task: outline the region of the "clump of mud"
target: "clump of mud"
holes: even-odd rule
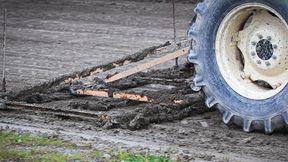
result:
[[[148,104],[139,106],[133,111],[127,114],[123,114],[116,116],[112,117],[110,120],[105,123],[104,128],[108,129],[115,128],[121,128],[125,129],[136,130],[145,128],[151,124],[152,123],[170,122],[176,120],[180,120],[186,117],[192,116],[198,114],[202,114],[208,111],[206,108],[201,101],[199,101],[187,107],[185,106],[184,106],[163,105],[163,104],[158,105]],[[212,110],[208,110],[209,111],[214,111]]]
[[[200,93],[196,93],[191,90],[189,80],[194,72],[194,68],[189,64],[185,64],[180,66],[162,70],[153,70],[146,73],[142,72],[124,79],[108,84],[103,87],[115,91],[121,91],[130,92],[135,88],[151,84],[170,86],[174,88],[155,91],[143,91],[142,94],[155,99],[152,103],[145,103],[137,101],[124,100],[111,98],[107,98],[87,96],[79,96],[71,94],[71,87],[79,87],[86,85],[79,80],[69,83],[63,83],[47,88],[46,91],[34,92],[25,96],[21,96],[19,100],[34,104],[48,105],[60,109],[72,111],[78,111],[96,114],[98,115],[94,122],[95,126],[107,129],[120,128],[125,129],[136,130],[146,128],[152,123],[156,123],[167,122],[176,120],[180,120],[186,117],[204,113],[208,111],[213,111],[213,109],[206,109]],[[96,87],[100,83],[96,77],[95,81]],[[63,120],[72,120],[74,119],[65,117]],[[175,104],[177,100],[181,101],[181,104]]]
[[[141,72],[132,76],[110,83],[106,83],[102,80],[96,77],[88,85],[83,78],[92,76],[99,71],[111,70],[116,66],[120,66],[126,62],[136,62],[143,59],[150,54],[159,48],[169,45],[169,42],[162,45],[144,50],[143,51],[119,60],[103,65],[92,68],[66,76],[60,77],[51,81],[20,92],[10,98],[14,101],[19,101],[32,104],[41,104],[41,106],[47,106],[52,107],[63,112],[67,111],[75,116],[73,118],[66,115],[63,116],[63,120],[72,120],[81,118],[81,114],[85,116],[80,120],[88,120],[94,122],[95,127],[102,127],[106,129],[118,128],[134,130],[146,128],[152,123],[156,123],[167,122],[176,120],[180,120],[184,118],[209,111],[213,111],[213,109],[206,109],[200,93],[193,92],[190,87],[191,77],[194,73],[194,67],[188,63],[175,67],[158,70],[153,70],[146,72]],[[133,101],[121,99],[87,96],[81,96],[74,94],[75,90],[80,89],[99,90],[106,89],[109,93],[118,92],[123,92],[133,94],[137,94],[141,96],[146,96],[152,99],[147,102]],[[59,113],[55,117],[60,117]],[[147,89],[148,85],[152,86]]]

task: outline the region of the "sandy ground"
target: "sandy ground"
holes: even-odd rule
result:
[[[161,44],[173,38],[171,3],[159,3],[151,1],[124,1],[86,0],[82,1],[78,0],[47,0],[1,0],[0,8],[6,7],[8,11],[7,36],[7,89],[12,90],[18,90],[50,79],[71,72],[111,61],[136,52],[145,48]],[[190,22],[193,17],[194,4],[177,3],[177,24],[178,40],[186,39],[186,32]],[[0,16],[3,17],[3,10],[0,10]],[[0,18],[0,24],[4,20]],[[1,45],[4,42],[0,39]],[[0,30],[2,32],[2,24]]]
[[[64,89],[59,89],[58,84],[46,89],[46,91],[37,93],[33,92],[27,93],[16,99],[32,103],[40,103],[46,106],[52,106],[62,110],[73,110],[89,112],[100,118],[87,117],[83,118],[75,117],[68,117],[64,115],[39,111],[23,110],[0,110],[0,130],[46,134],[75,142],[79,144],[86,144],[98,149],[112,148],[116,150],[126,150],[137,152],[168,155],[174,160],[179,157],[183,161],[248,161],[255,162],[288,161],[288,139],[287,132],[280,132],[270,135],[266,135],[260,132],[245,133],[237,127],[223,124],[221,115],[213,109],[208,110],[198,96],[189,89],[189,84],[169,83],[160,83],[178,88],[176,92],[170,92],[176,96],[193,94],[196,99],[190,105],[182,106],[176,106],[172,104],[154,103],[149,104],[96,97],[78,97],[72,96]],[[172,38],[171,21],[171,4],[163,2],[149,1],[98,1],[87,0],[83,1],[75,0],[48,1],[40,0],[13,0],[0,3],[9,9],[8,36],[8,56],[8,90],[19,90],[62,75],[112,61],[152,46],[161,44]],[[177,2],[179,9],[177,13],[179,40],[186,38],[186,29],[193,16],[193,4],[185,2]],[[193,72],[193,67],[189,70],[172,68],[167,70],[155,71],[136,75],[143,77],[151,77],[189,80]],[[129,78],[123,82],[118,84],[127,87],[141,83]]]

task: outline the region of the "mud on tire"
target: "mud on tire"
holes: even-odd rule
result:
[[[278,12],[286,24],[288,24],[288,1],[278,0],[224,0],[205,0],[200,2],[194,10],[197,16],[193,21],[187,35],[192,39],[192,44],[188,60],[195,65],[196,73],[193,80],[192,90],[199,91],[202,89],[206,96],[206,104],[209,108],[216,106],[223,114],[223,120],[225,124],[232,122],[243,127],[243,130],[247,132],[254,130],[263,130],[267,133],[270,133],[277,129],[287,127],[288,123],[288,87],[287,83],[288,77],[284,78],[285,86],[275,94],[266,98],[260,99],[250,98],[244,95],[239,94],[235,89],[228,84],[219,68],[216,56],[215,44],[218,30],[222,22],[227,14],[237,7],[244,4],[251,3],[267,6],[272,9]],[[287,60],[285,66],[286,69],[285,74],[287,74]],[[287,59],[287,55],[283,58]]]

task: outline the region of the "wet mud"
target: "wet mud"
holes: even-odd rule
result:
[[[103,84],[103,80],[95,77],[93,82],[95,86],[87,85],[80,79],[72,80],[67,82],[64,78],[62,81],[44,85],[37,92],[37,87],[30,89],[24,91],[15,96],[13,101],[28,103],[39,108],[29,109],[13,109],[13,105],[6,110],[0,110],[0,129],[7,130],[26,131],[35,133],[56,134],[61,138],[80,143],[88,143],[99,149],[112,148],[116,150],[132,150],[139,153],[144,153],[163,154],[169,156],[175,160],[179,159],[183,161],[249,161],[253,162],[258,161],[287,161],[287,143],[288,139],[287,132],[279,132],[272,135],[266,135],[261,132],[246,133],[234,125],[227,125],[223,124],[221,114],[213,108],[211,109],[206,108],[203,99],[203,94],[193,92],[190,87],[191,81],[191,77],[194,73],[194,67],[189,64],[183,64],[178,67],[174,67],[163,69],[156,69],[146,72],[142,72],[109,84]],[[79,96],[71,94],[71,87],[76,87],[98,89],[107,88],[113,91],[120,91],[145,95],[155,99],[154,102],[146,103],[142,102],[110,98],[87,96]],[[43,111],[43,107],[45,109],[50,111]],[[92,75],[87,73],[90,78]]]
[[[150,55],[154,53],[157,49],[167,46],[171,45],[170,41],[165,43],[158,46],[156,46],[150,47],[131,55],[124,57],[120,59],[106,64],[88,68],[84,70],[71,73],[72,74],[63,75],[57,78],[55,78],[47,82],[42,83],[38,85],[36,85],[30,88],[26,88],[23,90],[18,91],[20,92],[11,92],[7,94],[8,98],[11,100],[18,100],[32,93],[36,93],[48,91],[59,91],[64,90],[66,89],[68,84],[65,83],[70,83],[81,78],[85,77],[109,70],[110,70],[116,67],[121,66],[128,63],[135,62],[142,60],[148,55]]]
[[[62,83],[52,86],[41,92],[30,91],[27,95],[16,98],[16,101],[24,101],[33,104],[51,108],[50,112],[38,110],[27,110],[25,109],[0,111],[0,128],[6,130],[23,130],[36,133],[55,134],[60,138],[81,143],[88,143],[94,147],[100,149],[112,148],[116,150],[127,150],[144,153],[163,154],[169,156],[175,160],[179,159],[183,161],[259,161],[285,161],[288,159],[287,154],[287,132],[281,132],[270,135],[266,135],[260,132],[246,133],[234,125],[224,125],[220,113],[214,109],[208,109],[204,104],[203,97],[201,93],[192,92],[189,86],[191,77],[194,72],[193,66],[187,65],[182,65],[178,68],[174,67],[166,69],[143,72],[108,85],[112,90],[131,91],[136,91],[135,87],[142,87],[146,85],[164,85],[169,88],[158,91],[142,91],[142,93],[158,99],[158,102],[152,103],[88,96],[78,96],[72,95],[69,89],[72,83]],[[177,100],[179,96],[184,99],[181,104],[177,104],[171,101]],[[67,113],[75,111],[79,113]]]
[[[137,130],[147,128],[152,123],[159,123],[177,120],[180,120],[191,115],[200,114],[211,111],[215,109],[206,109],[200,93],[193,92],[189,86],[189,81],[194,72],[194,67],[187,63],[178,67],[174,67],[166,69],[143,72],[137,74],[112,83],[107,84],[105,88],[115,91],[119,91],[132,93],[149,96],[149,97],[154,99],[152,103],[146,103],[138,101],[123,100],[119,99],[84,96],[76,96],[71,93],[70,88],[77,86],[78,88],[85,85],[79,80],[71,82],[64,82],[50,84],[53,86],[42,86],[41,90],[36,93],[34,89],[26,90],[25,92],[25,96],[23,96],[24,92],[22,92],[13,100],[18,101],[23,101],[30,104],[39,104],[65,110],[77,110],[95,112],[99,114],[95,125],[108,129],[119,128],[133,130]],[[138,94],[132,89],[146,85],[155,85],[152,89],[164,86],[169,86],[169,89],[162,89],[155,91],[144,90]],[[94,87],[105,83],[96,79],[95,78]],[[180,100],[182,104],[176,104],[174,101]],[[148,52],[144,52],[145,56]],[[136,57],[142,59],[144,57]],[[146,78],[155,78],[153,79],[148,79]]]
[[[114,61],[109,64],[101,65],[64,75],[41,84],[19,91],[7,94],[1,94],[3,98],[7,97],[11,101],[28,103],[39,108],[30,109],[9,107],[5,110],[0,110],[0,130],[32,133],[53,136],[80,144],[87,144],[94,148],[101,149],[126,150],[137,153],[167,155],[174,161],[178,160],[185,161],[215,161],[224,162],[232,161],[255,162],[288,161],[288,132],[276,132],[271,135],[266,135],[261,132],[246,133],[236,126],[223,124],[221,114],[214,109],[209,109],[204,105],[202,93],[191,92],[190,84],[194,71],[193,67],[189,64],[158,70],[143,72],[110,84],[99,84],[104,80],[94,77],[95,89],[108,88],[112,91],[123,91],[133,93],[139,93],[156,99],[151,103],[116,99],[86,96],[76,96],[71,94],[71,86],[85,86],[83,78],[132,62],[140,60],[154,54],[159,48],[167,46],[171,43],[163,43],[162,45],[148,48],[130,56]],[[109,11],[117,17],[121,8],[131,10],[131,17],[136,17],[140,8],[138,3],[143,1],[148,9],[156,4],[149,2],[161,2],[157,0],[138,0],[137,2],[125,1],[120,9],[115,7]],[[153,24],[154,20],[146,20],[140,25],[142,30],[144,23],[148,22]],[[153,85],[156,90],[158,85],[159,90],[151,91],[153,87],[147,85]],[[167,23],[168,18],[160,21],[164,24]],[[96,21],[92,17],[84,21]],[[164,35],[160,34],[148,40]],[[58,47],[53,53],[58,54]],[[150,35],[157,34],[159,29]],[[188,10],[192,18],[193,12]],[[129,4],[136,5],[129,8]],[[163,33],[169,31],[165,28]],[[163,11],[163,16],[168,14]],[[148,14],[154,14],[148,10]],[[118,24],[117,18],[114,24]],[[160,85],[166,85],[161,89]],[[44,108],[50,111],[43,111]],[[93,5],[91,10],[95,10]],[[76,6],[79,10],[83,9]],[[140,18],[139,23],[143,21]],[[169,40],[166,37],[162,39]],[[88,1],[93,3],[96,1]],[[102,16],[98,20],[102,20]]]

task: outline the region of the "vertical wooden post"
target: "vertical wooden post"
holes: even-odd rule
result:
[[[176,33],[177,35],[176,30],[176,20],[175,5],[175,0],[172,0],[173,10],[173,28],[174,38],[173,38],[175,50],[177,50],[176,47],[176,40],[177,36]],[[175,60],[175,66],[178,67],[178,56]]]
[[[7,10],[5,7],[4,11],[3,20],[4,18],[3,27],[3,47],[2,51],[3,49],[2,69],[2,91],[6,92],[6,75],[5,77],[6,73],[5,75],[6,67],[6,40],[7,42],[6,37],[6,32],[7,16]]]

